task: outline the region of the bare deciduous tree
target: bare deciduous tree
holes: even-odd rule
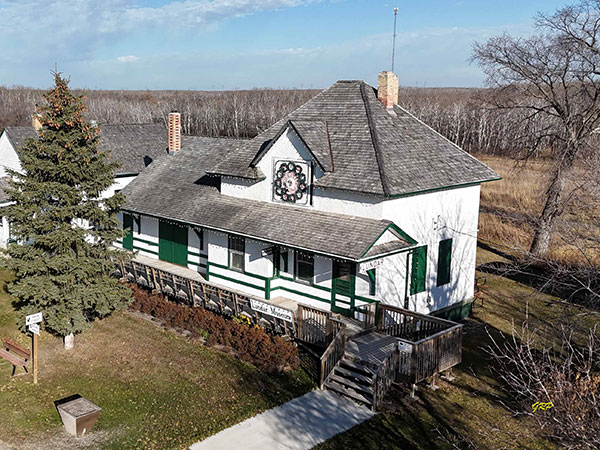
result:
[[[537,224],[530,252],[537,256],[545,256],[550,245],[551,234],[557,219],[562,213],[570,194],[565,192],[565,181],[577,160],[587,158],[589,154],[599,151],[593,142],[600,123],[600,4],[600,0],[585,0],[577,5],[564,8],[549,16],[541,15],[535,24],[536,35],[527,39],[512,37],[506,34],[491,38],[487,42],[475,44],[473,60],[479,64],[486,74],[489,85],[494,88],[489,100],[494,106],[509,111],[520,110],[525,111],[526,133],[522,136],[527,139],[526,157],[534,155],[543,149],[549,152],[553,162],[545,197],[545,203]]]
[[[600,382],[600,340],[596,329],[590,329],[587,338],[576,341],[572,327],[566,326],[555,330],[555,341],[548,339],[548,330],[531,330],[527,319],[519,330],[513,328],[512,336],[503,341],[489,334],[493,344],[486,349],[496,363],[495,369],[509,394],[522,406],[519,410],[514,410],[514,414],[531,414],[547,436],[566,448],[577,449],[600,449]]]

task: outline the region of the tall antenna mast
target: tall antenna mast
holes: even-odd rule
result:
[[[393,41],[392,60],[391,70],[393,73],[394,69],[394,61],[395,51],[396,31],[396,21],[398,12],[398,8],[396,6],[394,9],[394,24]]]

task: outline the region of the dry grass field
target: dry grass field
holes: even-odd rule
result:
[[[543,198],[547,174],[550,169],[549,163],[541,159],[533,160],[521,165],[509,158],[485,155],[477,155],[478,159],[487,164],[504,178],[499,181],[483,184],[481,194],[481,212],[479,222],[479,239],[507,250],[527,251],[531,243],[534,229],[533,224],[543,208]],[[598,187],[585,181],[593,174],[586,173],[582,168],[577,168],[573,176],[567,183],[567,191],[580,183],[586,188],[576,193],[560,220],[553,237],[549,258],[557,262],[568,264],[577,264],[582,262],[582,249],[586,249],[586,253],[596,265],[600,266],[600,205]]]

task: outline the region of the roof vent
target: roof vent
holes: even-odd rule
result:
[[[168,119],[168,148],[169,154],[173,154],[179,152],[181,148],[181,114],[177,112],[170,112]]]
[[[384,71],[379,73],[378,78],[378,99],[388,108],[393,108],[394,105],[398,103],[398,92],[399,84],[398,77],[391,71]]]
[[[39,113],[36,113],[32,115],[32,127],[37,131],[41,130],[42,129],[42,125],[40,120],[41,116]]]

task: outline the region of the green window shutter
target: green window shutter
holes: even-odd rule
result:
[[[438,260],[437,279],[437,286],[441,286],[450,282],[451,268],[452,243],[452,239],[447,239],[440,241],[439,246]]]
[[[369,278],[369,295],[376,295],[376,269],[371,269],[367,271],[367,274]]]
[[[427,246],[422,246],[417,248],[413,251],[411,277],[410,294],[413,295],[425,291],[426,287],[427,258]]]

